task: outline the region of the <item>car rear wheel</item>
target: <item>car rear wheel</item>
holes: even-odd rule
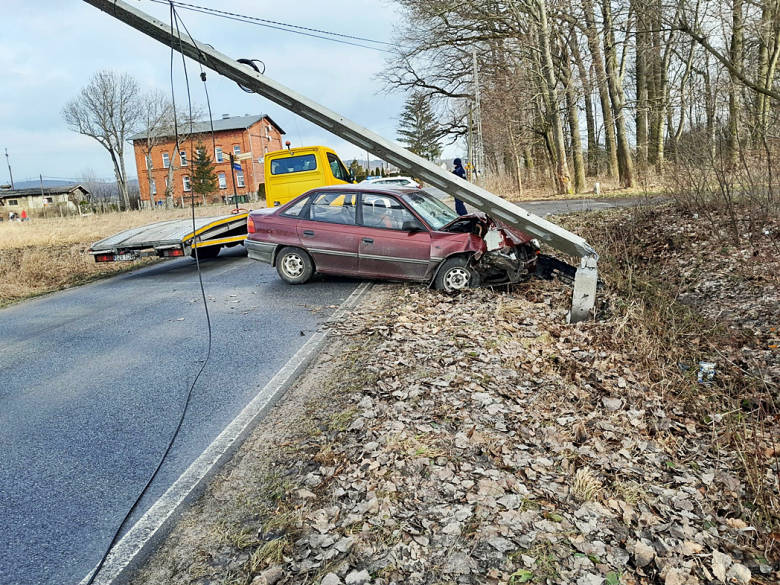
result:
[[[220,251],[222,247],[221,245],[213,245],[209,246],[197,248],[197,254],[199,260],[216,258]],[[191,253],[191,257],[195,259],[196,251],[193,247]]]
[[[279,253],[276,260],[277,271],[280,277],[286,282],[293,285],[306,283],[315,273],[313,260],[307,252],[299,248],[289,247],[285,247]]]
[[[442,290],[448,292],[454,292],[479,286],[480,282],[479,275],[468,264],[468,259],[463,257],[454,257],[446,260],[439,271],[436,277],[435,286],[438,290]]]

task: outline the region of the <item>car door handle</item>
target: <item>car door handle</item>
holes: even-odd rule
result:
[[[363,238],[362,241],[364,243],[370,244],[373,243],[373,239],[371,238]]]
[[[304,230],[303,233],[304,236],[313,237],[314,235],[314,231],[312,230]]]

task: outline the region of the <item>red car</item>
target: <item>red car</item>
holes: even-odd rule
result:
[[[460,216],[430,193],[414,189],[389,189],[380,187],[339,185],[314,189],[281,207],[254,211],[248,217],[248,237],[245,243],[249,257],[275,266],[281,278],[292,285],[306,283],[315,272],[365,278],[424,282],[448,292],[485,284],[513,283],[528,279],[536,270],[538,243],[525,233],[505,226],[482,214]]]

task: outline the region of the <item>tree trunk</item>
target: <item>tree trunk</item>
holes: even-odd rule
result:
[[[523,194],[523,185],[522,176],[523,168],[518,143],[510,124],[508,132],[512,149],[513,158],[514,160],[518,191],[521,198]]]
[[[598,146],[595,116],[593,107],[592,92],[593,89],[590,78],[583,62],[582,56],[579,49],[578,38],[573,22],[570,27],[570,44],[573,58],[577,66],[579,77],[583,92],[585,107],[587,131],[587,175],[594,176],[598,174]]]
[[[646,14],[645,7],[642,0],[634,0],[636,19],[636,43],[635,58],[637,103],[636,110],[636,135],[637,157],[640,167],[644,167],[647,163],[648,141],[648,106],[647,65],[646,53],[648,46],[648,31],[650,27]]]
[[[538,27],[539,47],[541,51],[543,71],[543,80],[546,86],[546,93],[545,97],[548,117],[550,122],[555,160],[555,181],[558,193],[565,194],[571,193],[571,184],[567,161],[565,141],[561,119],[558,110],[558,97],[556,87],[556,79],[551,46],[551,31],[546,12],[546,0],[536,0]]]
[[[676,160],[678,155],[678,145],[679,141],[682,136],[685,127],[687,98],[686,100],[686,90],[692,69],[692,65],[695,45],[691,42],[688,58],[686,62],[686,67],[680,85],[680,108],[679,119],[677,129],[672,136],[670,142],[670,155],[672,160]],[[669,118],[670,129],[671,127],[671,113]]]
[[[153,173],[152,175],[153,167],[152,154],[150,149],[145,156],[147,165],[148,193],[149,191],[150,205],[153,210],[155,207],[155,202],[153,184]]]
[[[625,188],[634,187],[633,163],[627,137],[624,110],[624,96],[623,87],[619,75],[611,10],[610,0],[602,0],[601,5],[604,22],[605,63],[610,97],[612,103],[616,129],[618,166],[621,185]]]
[[[762,28],[760,36],[759,63],[759,81],[765,89],[772,89],[778,61],[780,54],[780,19],[777,11],[778,7],[775,1],[765,0],[762,12]],[[757,93],[757,114],[759,118],[759,127],[762,139],[766,134],[769,113],[771,106],[771,101],[765,94]]]
[[[126,184],[124,180],[124,162],[120,160],[117,152],[113,148],[108,148],[109,152],[111,156],[114,167],[116,181],[119,192],[120,208],[124,208],[124,210],[129,210],[129,198],[126,187]]]
[[[740,91],[742,84],[734,74],[730,73],[729,109],[728,136],[729,157],[731,164],[736,164],[739,157],[740,144],[739,127],[740,103]],[[743,24],[743,0],[732,0],[732,33],[730,47],[730,60],[737,69],[742,70],[744,37]]]
[[[604,125],[605,143],[609,177],[618,177],[619,166],[618,164],[616,142],[614,131],[614,122],[610,105],[608,85],[604,62],[601,52],[598,33],[596,26],[593,5],[593,0],[581,0],[585,17],[587,39],[595,71],[600,103]]]
[[[562,43],[561,52],[562,73],[564,77],[566,103],[571,141],[572,158],[574,167],[574,193],[583,193],[586,189],[585,168],[582,150],[582,142],[580,132],[580,128],[578,108],[578,99],[574,88],[573,77],[570,65],[571,61],[565,43]]]

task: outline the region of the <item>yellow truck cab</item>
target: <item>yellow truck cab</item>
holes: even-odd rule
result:
[[[311,146],[299,148],[290,148],[290,143],[286,142],[288,149],[266,153],[264,162],[265,176],[265,192],[267,204],[270,207],[282,205],[311,189],[323,186],[352,183],[353,179],[342,162],[333,150],[323,146]]]

